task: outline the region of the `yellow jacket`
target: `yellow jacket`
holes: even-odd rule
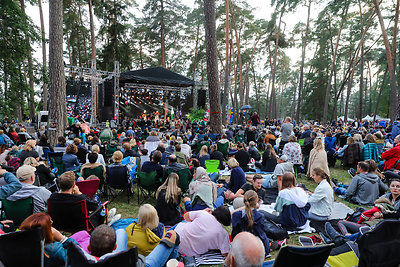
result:
[[[128,237],[128,243],[127,248],[129,249],[136,246],[140,255],[146,256],[160,243],[161,238],[154,233],[151,229],[144,230],[141,225],[136,223],[132,223],[126,228],[126,232]],[[159,233],[160,237],[164,235],[164,224],[160,224],[154,231]]]

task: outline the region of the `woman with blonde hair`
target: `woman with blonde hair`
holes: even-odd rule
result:
[[[180,203],[181,201],[181,189],[178,187],[179,177],[176,173],[171,173],[167,178],[163,184],[157,189],[156,196],[157,202],[155,207],[157,211],[159,218],[160,222],[161,222],[165,225],[173,226],[174,225],[182,220],[181,215]]]
[[[322,143],[321,139],[318,138],[314,140],[313,144],[313,148],[310,153],[309,162],[307,172],[307,178],[311,178],[312,174],[312,170],[316,168],[320,168],[324,170],[324,171],[329,177],[330,173],[327,160],[327,154]]]
[[[208,153],[208,147],[205,145],[204,144],[201,148],[199,153],[197,157],[199,159],[201,167],[206,168],[205,163],[205,161],[210,159],[210,155]]]
[[[225,198],[229,200],[233,200],[236,193],[246,182],[246,176],[243,170],[239,165],[238,161],[234,158],[230,158],[227,163],[229,168],[230,170],[231,168],[231,175],[228,183],[226,186],[228,190],[225,193]],[[224,186],[224,184],[219,184],[218,187],[220,187]]]
[[[26,158],[31,157],[33,157],[38,160],[39,159],[39,155],[37,151],[35,150],[36,142],[35,140],[27,140],[22,150],[19,155],[20,161],[22,163],[24,162]]]
[[[269,240],[264,230],[264,215],[257,210],[257,204],[259,200],[257,193],[253,190],[248,190],[244,195],[244,200],[245,207],[237,211],[232,214],[232,234],[231,232],[232,240],[238,234],[245,231],[249,232],[260,238],[264,245],[266,255],[269,255],[270,251]]]
[[[138,221],[131,224],[126,228],[126,232],[128,237],[128,243],[127,248],[137,247],[139,254],[146,256],[151,253],[154,248],[159,244],[164,234],[165,229],[163,224],[159,222],[159,218],[156,210],[151,204],[145,204],[140,207],[138,213]]]

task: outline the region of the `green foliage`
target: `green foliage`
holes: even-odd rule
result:
[[[17,0],[0,0],[0,47],[3,49],[0,49],[0,105],[1,113],[10,117],[14,117],[24,110],[25,99],[30,89],[26,81],[28,51],[31,49],[31,44],[26,42],[27,35],[32,42],[38,40],[38,36],[32,22],[22,11]]]
[[[191,121],[200,121],[204,119],[206,111],[203,109],[199,109],[191,108],[190,111],[191,112],[186,115]]]

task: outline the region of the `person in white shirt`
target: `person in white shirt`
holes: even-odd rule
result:
[[[309,201],[311,205],[309,212],[309,219],[317,221],[327,221],[332,212],[334,199],[334,194],[329,176],[320,168],[315,168],[312,172],[312,177],[318,184],[313,194],[310,196]]]

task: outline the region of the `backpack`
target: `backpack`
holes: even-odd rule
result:
[[[357,209],[351,214],[347,214],[345,220],[348,221],[357,223],[359,219],[362,214],[362,213],[366,211],[366,209],[362,207],[357,207]]]

